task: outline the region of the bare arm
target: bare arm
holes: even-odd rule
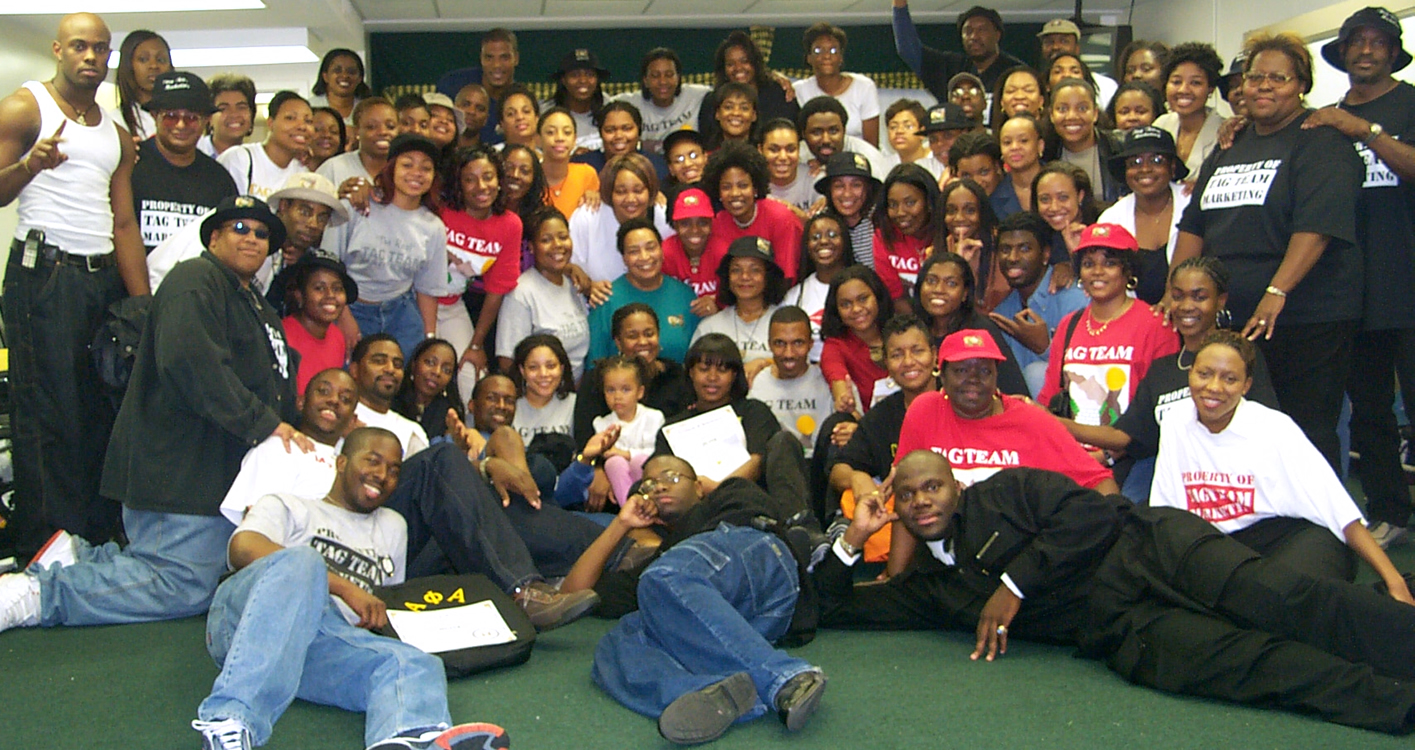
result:
[[[1131,441],[1131,437],[1126,433],[1111,426],[1098,426],[1081,424],[1071,419],[1060,418],[1061,422],[1076,441],[1113,451],[1122,451],[1126,449]]]
[[[416,298],[418,310],[423,323],[425,335],[435,335],[439,303],[437,298],[417,291]]]
[[[1113,478],[1107,478],[1096,485],[1093,489],[1105,495],[1113,495],[1120,494],[1120,487]]]
[[[877,148],[879,145],[879,115],[862,121],[861,125],[864,140]]]
[[[40,159],[32,158],[31,150],[39,139],[40,113],[33,96],[26,90],[22,89],[0,101],[0,207],[11,204],[40,168]]]
[[[1330,241],[1328,236],[1311,232],[1295,232],[1290,237],[1284,258],[1271,279],[1270,286],[1288,293],[1299,284],[1317,263]],[[1254,339],[1265,333],[1267,338],[1271,339],[1277,319],[1285,305],[1285,296],[1265,292],[1253,314],[1242,330],[1243,336]]]
[[[640,494],[636,494],[629,497],[614,519],[577,560],[560,587],[561,593],[569,593],[592,588],[597,584],[609,559],[623,538],[635,529],[647,527],[657,522],[657,509],[652,501]]]
[[[152,294],[146,260],[146,252],[136,220],[131,184],[131,174],[136,161],[136,147],[124,128],[115,124],[118,131],[122,153],[119,165],[112,175],[110,183],[110,202],[113,215],[113,240],[119,273],[130,296],[144,296]]]
[[[1387,585],[1391,597],[1408,604],[1415,604],[1404,579],[1359,518],[1343,528],[1347,545],[1359,556],[1369,564]]]
[[[1347,137],[1364,143],[1393,171],[1403,180],[1415,180],[1415,144],[1402,142],[1387,132],[1374,139],[1369,139],[1371,122],[1335,106],[1330,106],[1315,111],[1302,125],[1303,130],[1323,126],[1331,126]]]

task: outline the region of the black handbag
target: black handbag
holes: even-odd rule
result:
[[[423,611],[452,608],[490,600],[515,636],[515,640],[508,643],[467,648],[434,654],[443,661],[447,676],[451,678],[461,677],[497,668],[523,664],[529,659],[536,637],[536,629],[522,608],[507,594],[482,574],[442,575],[420,577],[396,586],[376,588],[374,592],[391,610]],[[383,635],[397,638],[398,634],[391,624],[377,631]]]
[[[1069,419],[1074,418],[1073,402],[1070,397],[1064,366],[1065,352],[1068,348],[1073,334],[1085,312],[1085,307],[1076,312],[1067,325],[1062,343],[1062,365],[1060,372],[1059,391],[1049,400],[1047,407],[1050,412],[1059,417]]]

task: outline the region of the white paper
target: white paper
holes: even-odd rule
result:
[[[387,613],[390,623],[402,641],[430,654],[434,654],[468,648],[508,643],[515,640],[515,635],[489,599],[480,602],[457,607],[415,612],[411,611],[388,609]]]
[[[731,406],[727,405],[677,423],[663,427],[662,431],[674,454],[688,462],[698,476],[720,482],[751,458],[746,445],[746,437],[739,418]]]

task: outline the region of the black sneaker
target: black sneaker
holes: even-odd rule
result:
[[[775,705],[780,719],[790,731],[798,731],[803,728],[820,704],[827,681],[825,676],[820,671],[807,671],[793,677],[779,690],[775,699]]]
[[[545,582],[538,581],[528,584],[517,592],[513,597],[526,613],[538,632],[544,632],[572,622],[587,613],[599,603],[599,596],[592,590],[588,589],[572,593],[561,593]]]
[[[684,694],[671,703],[659,717],[658,725],[661,736],[676,744],[699,744],[717,739],[739,718],[755,705],[757,697],[756,688],[749,674],[740,672],[700,690]]]

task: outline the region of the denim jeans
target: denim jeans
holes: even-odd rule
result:
[[[205,613],[221,576],[226,570],[226,546],[235,527],[223,516],[204,516],[160,513],[123,508],[123,522],[131,543],[120,552],[112,543],[97,547],[78,545],[76,565],[29,571],[39,579],[41,596],[41,622],[42,626],[120,624],[179,618]]]
[[[1149,498],[1153,479],[1156,460],[1155,456],[1151,456],[1134,461],[1121,489],[1121,494],[1138,505],[1148,505]]]
[[[672,547],[642,573],[638,589],[639,610],[628,614],[597,644],[592,671],[593,680],[620,703],[639,713],[656,718],[673,700],[740,672],[749,672],[757,689],[758,703],[739,720],[745,721],[767,712],[780,688],[794,675],[815,669],[810,664],[770,645],[786,633],[793,615],[799,589],[796,562],[780,538],[754,529],[723,524],[713,531],[700,533]]]
[[[368,746],[410,729],[450,725],[442,661],[396,639],[378,636],[349,624],[331,599],[324,559],[311,547],[290,547],[265,556],[243,569],[219,587],[207,621],[207,649],[222,670],[197,713],[202,721],[237,719],[249,728],[257,746],[269,740],[273,724],[295,698],[365,713],[365,741]]]
[[[362,337],[377,333],[388,333],[397,340],[405,356],[410,355],[414,347],[425,339],[425,332],[414,292],[409,292],[382,303],[350,302],[349,309],[359,327]]]

